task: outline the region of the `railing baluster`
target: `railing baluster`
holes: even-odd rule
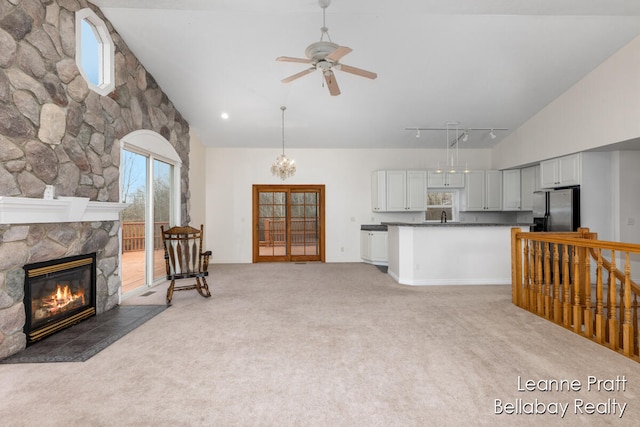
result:
[[[543,282],[543,265],[542,254],[543,242],[536,242],[536,303],[536,313],[542,316],[544,315]]]
[[[593,336],[593,318],[591,296],[591,280],[590,271],[591,265],[589,256],[586,248],[580,249],[581,257],[584,261],[584,280],[582,280],[584,297],[584,334],[591,339]]]
[[[562,320],[562,306],[560,290],[560,265],[559,260],[560,258],[558,244],[554,242],[553,247],[553,265],[552,269],[554,278],[553,279],[553,319],[555,323],[560,324]]]
[[[562,276],[564,296],[563,311],[563,323],[564,327],[569,328],[571,327],[571,319],[572,321],[571,312],[570,285],[569,268],[569,254],[568,247],[566,244],[562,246],[563,253],[562,260]]]
[[[547,319],[551,319],[552,288],[551,283],[550,255],[550,248],[549,243],[543,243],[544,263],[544,285],[543,283],[544,291],[544,315]]]
[[[578,250],[576,246],[572,246],[573,267],[573,286],[574,294],[573,303],[573,328],[574,332],[578,333],[582,333],[582,319],[581,294],[580,289],[581,285],[580,280],[580,264]]]
[[[617,351],[619,347],[618,321],[616,311],[617,302],[616,287],[616,279],[613,272],[616,268],[615,254],[615,250],[611,250],[611,271],[609,274],[609,344],[610,348]]]
[[[605,319],[604,315],[603,296],[602,267],[603,263],[601,249],[597,248],[596,250],[597,256],[596,279],[596,306],[595,325],[596,341],[601,344],[604,343]]]
[[[633,330],[631,319],[631,273],[629,252],[626,252],[625,261],[624,300],[624,309],[623,332],[623,352],[627,357],[631,357],[634,353]]]
[[[634,346],[635,348],[634,353],[636,356],[640,355],[640,347],[638,339],[638,296],[635,292],[634,294],[633,309],[632,313],[634,337]]]

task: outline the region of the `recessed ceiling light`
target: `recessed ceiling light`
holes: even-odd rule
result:
[[[224,120],[228,120],[229,118],[229,114],[225,112],[222,112],[221,114],[221,118]]]

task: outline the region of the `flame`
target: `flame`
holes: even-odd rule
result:
[[[55,292],[47,299],[49,302],[48,306],[59,309],[64,307],[76,301],[81,300],[82,304],[85,304],[85,296],[83,288],[79,290],[74,294],[68,285],[57,284]]]

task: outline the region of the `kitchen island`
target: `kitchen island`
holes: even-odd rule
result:
[[[506,224],[502,223],[412,223],[390,222],[382,224],[388,228],[388,274],[401,284],[412,285],[464,285],[511,284],[511,228],[518,227],[527,232],[531,224],[517,223]]]

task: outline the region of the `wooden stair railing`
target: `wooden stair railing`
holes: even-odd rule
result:
[[[639,318],[638,301],[640,286],[631,279],[632,257],[640,259],[640,245],[597,240],[597,235],[584,228],[572,233],[522,232],[520,228],[513,228],[512,235],[512,302],[517,305],[637,361],[640,361],[638,329]],[[617,259],[622,259],[624,272],[617,268]],[[603,252],[609,253],[608,260]]]

